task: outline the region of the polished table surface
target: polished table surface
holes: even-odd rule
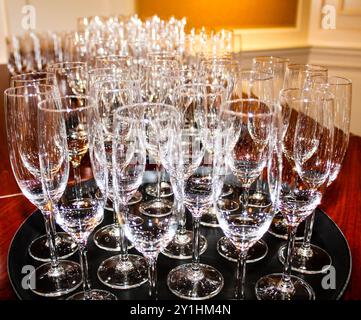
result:
[[[324,197],[321,207],[338,225],[346,237],[350,246],[353,260],[352,264],[353,268],[350,282],[344,297],[346,299],[361,299],[361,209],[360,205],[361,201],[361,137],[355,136],[351,136],[349,147],[342,169],[337,179],[330,187]],[[8,157],[8,152],[6,140],[6,132],[4,120],[3,95],[3,91],[7,88],[8,84],[9,78],[6,66],[0,64],[0,299],[17,299],[10,284],[7,273],[7,256],[10,243],[14,235],[21,224],[36,208],[21,194],[13,177]]]

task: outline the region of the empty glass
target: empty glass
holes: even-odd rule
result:
[[[69,300],[116,300],[115,295],[103,290],[91,289],[88,275],[87,244],[89,236],[96,226],[103,221],[104,208],[107,197],[108,174],[102,130],[98,111],[95,105],[90,102],[87,96],[77,96],[67,96],[55,99],[47,99],[39,104],[39,122],[50,134],[46,136],[40,135],[41,147],[41,154],[40,152],[42,176],[44,180],[44,186],[51,200],[51,204],[56,206],[55,217],[58,224],[71,235],[78,245],[83,279],[83,291],[70,296]],[[59,160],[71,162],[73,158],[79,159],[79,177],[72,179],[59,170]],[[52,192],[54,185],[60,179],[65,179],[66,190],[56,205],[55,200],[56,193]],[[79,153],[83,157],[77,157]]]
[[[42,125],[38,126],[38,104],[47,99],[53,99],[54,87],[45,85],[34,85],[6,89],[5,94],[5,111],[6,123],[10,160],[15,178],[21,190],[29,201],[41,210],[44,218],[46,233],[46,239],[40,243],[41,247],[46,248],[44,259],[48,257],[50,251],[50,262],[43,264],[36,269],[32,275],[37,286],[30,289],[36,294],[48,297],[55,297],[67,294],[75,290],[81,283],[81,273],[79,264],[72,261],[58,259],[54,217],[56,210],[52,204],[57,203],[64,192],[69,171],[69,165],[64,155],[57,156],[57,169],[53,174],[56,179],[51,191],[52,195],[52,203],[51,203],[47,192],[43,188],[39,158],[39,137],[44,133],[48,138],[48,133]],[[61,141],[64,137],[59,134],[55,137]],[[62,145],[54,150],[63,152]]]
[[[352,82],[348,79],[336,76],[326,78],[322,76],[315,76],[310,79],[309,84],[311,87],[319,90],[328,90],[334,97],[334,130],[333,155],[331,161],[332,162],[327,187],[336,179],[341,167],[348,145],[350,130],[351,102],[352,96]],[[298,272],[309,274],[315,274],[322,273],[328,270],[332,264],[332,260],[329,254],[323,249],[318,246],[311,244],[311,240],[314,222],[316,212],[314,211],[311,216],[306,222],[303,242],[296,242],[294,252],[292,263],[292,269]],[[279,257],[282,263],[284,263],[285,247],[281,247],[279,253]]]
[[[226,102],[222,107],[222,118],[224,122],[227,139],[225,145],[218,144],[216,150],[218,157],[225,157],[231,171],[241,183],[243,189],[242,205],[240,210],[228,210],[218,205],[216,212],[220,225],[226,236],[234,245],[239,256],[238,259],[235,298],[240,299],[245,299],[245,286],[246,264],[249,249],[261,238],[268,229],[272,221],[275,207],[277,202],[280,172],[279,156],[272,157],[277,139],[273,136],[276,132],[275,127],[275,118],[273,106],[257,99],[240,99]],[[249,195],[252,182],[262,175],[264,169],[266,179],[255,184],[252,192],[262,194],[262,200],[256,205],[250,201]]]
[[[330,173],[333,143],[333,125],[334,103],[333,96],[328,93],[309,89],[305,90],[295,89],[286,89],[281,91],[280,104],[290,107],[290,114],[288,120],[284,119],[288,124],[283,140],[283,159],[282,178],[279,203],[279,208],[286,219],[288,227],[288,240],[283,274],[276,273],[262,277],[256,284],[256,297],[261,300],[312,300],[316,298],[311,286],[301,278],[291,275],[291,270],[294,247],[294,242],[297,228],[301,221],[308,217],[320,202]]]

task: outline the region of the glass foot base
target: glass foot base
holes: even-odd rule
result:
[[[293,254],[292,265],[292,270],[300,273],[307,274],[316,274],[323,273],[329,269],[332,264],[332,260],[330,256],[326,251],[319,247],[312,244],[310,248],[306,253],[302,248],[302,242],[300,243],[295,243]],[[284,245],[279,248],[278,256],[281,263],[284,264],[285,258],[285,254],[286,246]]]
[[[48,243],[46,235],[44,235],[32,241],[28,249],[29,255],[34,259],[38,261],[45,262],[50,262],[50,252]],[[77,251],[78,247],[77,245],[69,235],[63,232],[56,233],[56,245],[59,259],[65,259],[71,256]]]
[[[100,290],[95,289],[88,292],[88,296],[87,299],[85,299],[85,297],[84,292],[80,292],[73,295],[66,300],[118,300],[117,299],[117,297],[108,291]]]
[[[160,197],[163,198],[169,197],[173,195],[173,193],[171,185],[168,183],[163,181],[161,184]],[[149,184],[145,189],[146,194],[151,196],[154,197],[158,197],[158,185],[156,184]]]
[[[129,202],[128,205],[134,205],[142,201],[143,197],[140,191],[137,191],[133,196]],[[106,205],[105,204],[105,209],[109,211],[113,211],[113,202],[109,199],[108,198]]]
[[[108,225],[96,231],[96,232],[93,237],[94,243],[101,249],[108,251],[114,251],[119,252],[121,248],[120,249],[119,240],[120,234],[119,230],[119,226],[112,224],[113,225]],[[128,249],[134,248],[133,247],[133,246],[128,240]]]
[[[185,264],[171,270],[167,278],[167,283],[171,292],[180,298],[190,300],[205,300],[214,297],[222,290],[224,283],[223,277],[219,271],[208,265],[200,264],[198,271],[193,271],[193,264]]]
[[[263,277],[257,281],[255,289],[256,296],[258,300],[315,300],[315,295],[313,290],[310,285],[300,278],[295,276],[291,276],[291,280],[294,287],[293,291],[289,292],[290,291],[284,289],[280,286],[280,282],[282,278],[282,274],[271,274]]]
[[[120,255],[116,255],[102,262],[98,269],[98,277],[101,282],[107,286],[116,289],[128,289],[138,287],[148,281],[147,274],[147,264],[144,258],[140,256],[136,255],[128,255],[128,260],[125,262],[122,261]]]
[[[141,213],[147,216],[154,217],[163,217],[168,215],[172,213],[173,208],[173,204],[169,201],[156,199],[151,201],[145,202],[141,204],[139,209]]]
[[[202,215],[200,224],[203,226],[208,227],[218,228],[219,226],[218,220],[215,211],[214,213],[214,208],[210,208],[207,212]]]
[[[219,224],[215,210],[213,207],[209,209],[207,213],[203,214],[201,220],[201,225],[208,227],[219,227]],[[239,207],[238,203],[232,200],[228,199],[222,199],[217,202],[217,210],[222,210],[231,212],[236,211],[240,208]],[[229,192],[233,193],[233,190],[230,186]]]
[[[232,195],[234,191],[232,186],[231,185],[227,185],[227,184],[223,186],[221,197],[226,197]]]
[[[45,297],[58,297],[72,292],[80,286],[82,282],[82,274],[81,269],[79,264],[72,261],[64,260],[59,261],[57,270],[53,270],[50,263],[47,263],[40,266],[30,275],[30,283],[29,281],[30,289],[36,294]],[[33,287],[32,284],[32,279],[33,281]]]
[[[226,259],[233,262],[237,262],[238,258],[238,254],[236,249],[230,240],[226,237],[221,237],[217,243],[217,250],[220,255]],[[247,259],[247,263],[253,263],[261,260],[267,255],[268,251],[268,246],[265,241],[259,240],[249,249]]]
[[[192,258],[193,249],[192,238],[193,234],[192,231],[186,231],[186,233],[182,235],[177,234],[164,250],[161,252],[166,256],[170,258],[175,259],[184,260]],[[200,236],[200,255],[206,251],[207,247],[207,242],[206,237]]]
[[[282,215],[283,214],[277,213],[274,217],[271,225],[268,231],[268,233],[278,238],[285,240],[287,240],[287,225]],[[304,222],[303,222],[298,226],[295,241],[299,241],[303,240],[304,234]]]

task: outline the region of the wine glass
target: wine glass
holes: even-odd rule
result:
[[[334,101],[333,96],[326,92],[309,89],[304,90],[298,89],[286,89],[281,91],[280,98],[280,105],[285,104],[291,109],[287,130],[283,139],[283,164],[279,208],[286,219],[288,227],[288,241],[283,274],[273,274],[262,277],[256,284],[256,297],[261,300],[311,300],[316,297],[311,286],[301,278],[291,275],[291,268],[294,249],[294,240],[298,225],[309,216],[320,202],[330,173],[333,143],[333,127]]]
[[[175,56],[166,52],[148,53],[148,63],[144,70],[145,76],[144,82],[143,99],[145,102],[156,103],[165,103],[171,92],[178,82],[177,72],[179,65],[179,63]],[[157,198],[158,200],[158,206],[163,203],[163,210],[170,209],[169,204],[166,200],[162,200],[162,198],[166,198],[172,196],[172,189],[169,183],[162,180],[162,168],[161,168],[159,156],[154,153],[150,153],[150,155],[156,163],[157,180],[156,184],[151,184],[147,185],[145,190],[147,194]]]
[[[223,54],[221,55],[205,55],[204,59],[200,61],[200,70],[199,75],[200,81],[206,83],[214,87],[220,86],[222,87],[224,99],[230,98],[234,88],[235,82],[241,71],[240,63],[227,54]],[[201,226],[209,227],[219,227],[218,220],[213,207],[209,211],[202,216]],[[224,184],[222,192],[222,197],[226,197],[232,195],[234,189],[228,184]],[[214,117],[220,109],[218,105],[218,108],[213,108]]]
[[[183,190],[184,202],[185,206],[191,213],[193,217],[193,252],[192,263],[185,264],[175,268],[168,273],[167,283],[170,290],[177,296],[184,299],[197,300],[204,300],[215,296],[220,292],[223,287],[224,282],[221,273],[211,266],[200,263],[200,224],[201,216],[211,208],[215,200],[219,198],[223,185],[218,174],[215,158],[211,147],[208,152],[204,138],[206,137],[199,124],[199,121],[209,121],[209,117],[203,117],[202,114],[207,114],[208,98],[207,85],[199,84],[181,86],[177,93],[177,107],[182,111],[183,117],[183,128],[187,130],[193,142],[192,147],[184,150],[185,156],[194,159],[191,161],[199,166],[192,167],[191,173],[185,176]]]
[[[114,224],[99,229],[94,236],[95,243],[102,248],[109,248],[113,251],[120,251],[120,253],[105,260],[100,264],[97,274],[101,282],[110,287],[120,289],[127,289],[137,287],[147,282],[146,265],[145,261],[141,256],[128,254],[128,242],[120,225],[120,221],[117,217],[115,205],[115,195],[113,185],[113,170],[112,157],[114,152],[113,147],[113,141],[118,131],[114,131],[115,114],[118,109],[135,103],[139,94],[133,81],[108,80],[96,84],[95,95],[98,108],[100,112],[101,122],[104,135],[107,165],[110,173],[108,184],[109,189],[108,196],[113,204],[114,220]],[[132,191],[129,198],[124,206],[129,206],[137,190]]]
[[[52,73],[44,72],[31,72],[12,76],[10,80],[11,87],[16,87],[42,85],[47,85],[56,86],[56,81],[55,77]],[[47,240],[47,236],[45,235],[32,241],[28,248],[29,255],[36,260],[44,262],[49,262],[50,260],[49,244]],[[55,238],[57,250],[58,258],[61,259],[65,259],[69,257],[76,252],[77,248],[76,244],[68,234],[63,232],[57,232]],[[54,89],[54,94],[56,93]]]
[[[301,89],[307,86],[308,82],[312,77],[319,76],[326,79],[328,74],[328,69],[324,67],[319,65],[309,64],[287,64],[282,89],[297,88]],[[287,224],[282,214],[283,213],[277,213],[274,218],[274,220],[268,232],[274,236],[282,239],[287,240]],[[300,226],[296,235],[296,241],[303,239],[302,233],[302,229]],[[289,108],[286,105],[282,106],[282,111],[285,113],[289,112]],[[288,118],[287,114],[284,119]],[[288,126],[284,126],[285,130]]]
[[[252,70],[260,72],[269,73],[273,75],[273,80],[274,96],[275,100],[278,100],[279,94],[284,85],[286,69],[289,64],[290,60],[288,58],[273,56],[257,56],[252,59]]]
[[[7,134],[10,160],[15,178],[21,190],[27,199],[38,208],[42,212],[45,224],[46,238],[41,244],[47,248],[46,253],[50,254],[50,262],[43,264],[36,269],[32,275],[35,279],[36,287],[30,289],[35,293],[42,296],[51,297],[55,297],[67,294],[76,289],[81,283],[81,273],[79,264],[66,260],[58,260],[54,215],[54,208],[50,205],[49,200],[43,188],[40,170],[38,133],[43,132],[43,128],[40,130],[38,126],[38,104],[48,97],[52,99],[54,90],[52,86],[34,84],[21,87],[11,88],[7,89],[4,94],[5,98],[5,111]],[[59,180],[53,191],[55,193],[54,202],[58,201],[64,191],[69,170],[69,166],[64,159],[60,159],[58,170],[64,177]]]
[[[272,157],[276,139],[272,136],[276,131],[274,127],[275,117],[273,106],[257,99],[239,99],[226,102],[222,107],[222,120],[224,121],[227,139],[225,145],[218,144],[216,150],[218,157],[224,156],[232,172],[244,188],[242,210],[229,210],[221,208],[216,209],[218,219],[221,227],[226,236],[236,248],[238,254],[237,275],[235,295],[236,299],[245,299],[245,286],[246,264],[249,249],[260,239],[268,229],[272,221],[278,194],[278,181],[280,174],[279,157]],[[265,174],[267,178],[255,184],[253,192],[262,194],[262,198],[256,207],[249,199],[248,192],[253,182],[262,175],[263,171],[267,171]]]
[[[54,183],[65,176],[57,172],[58,166],[56,159],[60,156],[70,162],[75,158],[79,159],[79,177],[71,180],[65,175],[66,189],[58,202],[55,212],[55,217],[58,224],[71,235],[78,245],[83,279],[83,291],[75,294],[67,299],[74,300],[116,300],[115,295],[103,290],[91,289],[88,275],[87,246],[89,235],[103,220],[104,208],[107,197],[108,174],[102,130],[98,111],[96,107],[87,96],[77,95],[45,100],[39,104],[39,123],[49,131],[50,136],[45,137],[40,134],[41,149],[42,176],[46,190],[53,204],[55,194],[51,193]],[[51,136],[52,131],[56,136]],[[62,140],[56,138],[62,136]],[[81,158],[77,154],[82,154]]]
[[[116,208],[117,215],[126,235],[134,245],[137,250],[143,254],[147,261],[148,265],[149,291],[150,297],[156,298],[157,292],[157,275],[156,266],[158,254],[168,243],[173,237],[177,228],[177,219],[178,213],[175,209],[166,215],[144,215],[142,211],[135,209],[128,213],[127,202],[138,188],[140,186],[145,169],[146,158],[145,139],[145,125],[151,126],[164,138],[162,127],[165,119],[168,115],[172,107],[168,106],[141,104],[120,108],[115,114],[114,124],[113,155],[113,173]],[[162,110],[156,110],[157,117],[150,122],[147,114],[155,108]],[[175,112],[175,108],[171,111]]]
[[[172,146],[172,144],[165,145],[167,148],[165,149],[170,156],[163,156],[162,164],[165,167],[171,178],[183,183],[200,163],[194,167],[194,163],[197,163],[197,159],[201,161],[206,148],[198,148],[198,144],[202,141],[201,131],[196,121],[196,110],[199,106],[194,102],[202,96],[207,96],[207,90],[211,89],[212,85],[197,83],[188,83],[179,86],[175,91],[174,102],[184,118],[178,125],[179,132],[170,132],[168,136],[177,137],[174,141],[181,145]],[[179,226],[175,237],[161,253],[171,258],[182,260],[192,258],[193,252],[193,232],[186,229],[186,216],[184,208],[184,200],[179,200],[180,196],[176,194],[175,195],[179,203],[178,208],[181,212],[179,220]],[[218,102],[212,104],[215,105],[221,101],[223,101],[223,97],[219,96],[223,93],[221,86],[214,86],[214,92],[209,94],[209,99],[218,95]],[[199,254],[202,255],[207,248],[207,241],[205,237],[200,234],[199,243]],[[166,163],[172,159],[173,165],[183,174],[180,175],[172,169],[172,165]],[[164,154],[164,145],[161,146],[161,151],[160,155]],[[199,150],[201,154],[190,151],[194,146],[194,151]],[[183,190],[184,186],[176,188],[173,187],[173,191],[178,189]],[[188,173],[183,166],[190,166]]]
[[[91,91],[91,95],[93,99],[97,104],[102,122],[104,133],[105,148],[107,157],[109,174],[109,180],[108,201],[106,206],[106,210],[113,211],[113,224],[107,225],[98,230],[94,235],[94,242],[101,249],[109,251],[119,251],[121,247],[120,243],[121,241],[119,231],[119,227],[113,207],[112,194],[112,183],[111,156],[112,150],[111,146],[112,142],[112,134],[113,114],[114,110],[124,105],[132,104],[139,95],[139,86],[137,82],[130,80],[122,80],[115,76],[104,77],[92,83]],[[141,202],[141,195],[137,199],[133,199],[133,203]]]
[[[328,90],[334,97],[335,101],[334,108],[335,112],[334,117],[334,135],[332,163],[328,180],[327,187],[336,179],[341,167],[348,145],[350,130],[351,102],[352,96],[352,82],[348,79],[336,76],[326,78],[322,76],[311,77],[309,85],[313,88],[320,90]],[[300,273],[313,274],[323,273],[329,269],[332,264],[332,260],[329,254],[323,249],[311,243],[312,234],[315,216],[315,211],[311,214],[311,218],[306,220],[305,232],[303,242],[296,242],[294,252],[292,263],[292,269]],[[281,247],[279,253],[280,262],[284,263],[285,248]]]
[[[273,74],[255,70],[244,70],[238,74],[234,81],[234,85],[232,86],[231,99],[236,100],[241,98],[246,99],[246,98],[259,100],[274,110],[274,91]],[[232,242],[226,237],[222,237],[217,244],[217,250],[219,254],[229,260],[234,262],[238,261],[238,253]],[[243,192],[240,199],[240,203],[244,203],[244,201],[253,203],[255,202],[262,201],[262,192],[258,193],[254,191],[250,192],[250,185],[259,179],[257,174],[253,180],[247,181],[240,180]],[[251,263],[259,261],[267,255],[268,251],[268,247],[265,241],[259,239],[250,249],[248,253],[247,263]],[[261,187],[254,189],[262,191]],[[243,184],[247,182],[247,186]]]
[[[156,197],[141,204],[140,209],[144,215],[155,216],[153,215],[161,216],[170,214],[172,212],[173,204],[169,199],[165,199],[165,197],[170,197],[173,193],[170,184],[161,182],[161,176],[160,145],[161,141],[159,133],[156,127],[152,126],[152,123],[157,120],[161,113],[167,110],[167,105],[160,103],[144,103],[149,107],[145,109],[146,114],[144,116],[144,124],[146,136],[146,148],[151,159],[154,159],[156,168],[156,175],[157,183],[149,185],[145,188],[146,193],[150,195],[153,194],[151,190],[154,186],[156,193]],[[171,123],[170,119],[164,118],[164,126]]]

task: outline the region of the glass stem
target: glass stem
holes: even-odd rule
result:
[[[243,187],[242,200],[244,210],[244,214],[247,214],[247,211],[249,203],[249,186],[245,186],[247,187]]]
[[[157,195],[157,199],[161,199],[161,190],[162,174],[161,165],[157,162],[156,166],[157,180],[157,191],[156,189]]]
[[[285,255],[284,270],[283,272],[281,281],[279,285],[281,290],[285,292],[287,294],[292,294],[294,290],[294,287],[291,278],[292,261],[293,255],[293,251],[296,234],[297,228],[297,226],[293,226],[289,225],[288,228],[288,235],[286,251]]]
[[[87,256],[86,243],[83,243],[79,244],[79,252],[81,268],[82,272],[83,282],[84,300],[88,300],[92,299],[90,294],[91,288],[88,275],[88,267]]]
[[[77,199],[81,199],[81,192],[82,194],[81,187],[81,175],[80,166],[78,165],[74,166],[73,164],[73,172],[75,184],[75,186],[79,186],[78,187],[74,189],[76,190],[76,195]]]
[[[149,291],[149,296],[154,299],[157,299],[157,266],[156,268],[157,261],[157,257],[149,257],[151,258],[147,258],[148,266],[148,271]]]
[[[235,298],[239,300],[244,300],[245,298],[245,287],[246,267],[248,249],[243,251],[240,251],[238,257],[237,266],[236,283]]]
[[[120,251],[121,259],[123,262],[127,262],[128,260],[128,241],[125,235],[124,229],[123,229],[118,220],[118,223],[120,235],[119,240],[120,238]],[[128,215],[128,206],[125,204],[124,204],[121,206],[124,211],[124,218],[127,219]]]
[[[179,235],[183,235],[186,234],[186,217],[185,208],[182,202],[178,204],[179,216],[179,224],[178,233]]]
[[[43,211],[43,215],[45,223],[45,225],[47,240],[49,246],[51,265],[53,269],[57,268],[58,266],[58,257],[56,245],[56,230],[54,218],[54,212],[50,211]]]
[[[313,231],[313,227],[315,218],[315,212],[314,210],[310,217],[307,218],[305,222],[305,226],[304,237],[300,252],[303,256],[308,257],[312,256],[311,241]]]
[[[193,217],[193,248],[192,265],[192,269],[195,271],[199,271],[200,255],[200,217]]]

